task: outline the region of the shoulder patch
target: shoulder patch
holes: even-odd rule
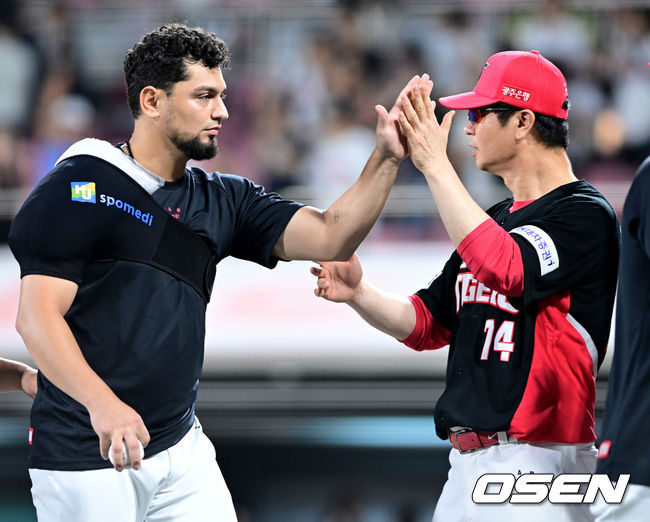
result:
[[[543,276],[559,268],[560,261],[558,253],[552,238],[544,231],[538,227],[531,225],[524,225],[511,230],[510,233],[518,234],[526,239],[534,247],[539,259],[541,275]]]

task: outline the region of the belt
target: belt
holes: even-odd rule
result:
[[[453,447],[462,453],[466,453],[490,446],[502,443],[509,443],[509,437],[507,432],[494,432],[474,430],[469,428],[459,428],[461,429],[448,430],[449,438]]]

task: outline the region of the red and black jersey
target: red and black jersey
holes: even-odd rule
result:
[[[450,344],[445,389],[434,410],[438,436],[446,438],[449,427],[460,426],[489,431],[507,431],[518,439],[534,442],[581,443],[594,441],[595,374],[605,354],[616,288],[620,233],[616,214],[601,194],[585,181],[577,181],[558,188],[512,213],[513,199],[505,200],[488,210],[489,216],[511,235],[521,252],[524,279],[523,294],[517,297],[503,295],[477,279],[457,252],[453,253],[441,273],[428,287],[415,293],[434,320],[430,338],[422,337],[415,344],[410,337],[404,342],[416,349],[435,349]]]

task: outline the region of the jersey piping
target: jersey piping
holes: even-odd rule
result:
[[[580,335],[584,341],[586,349],[587,349],[592,359],[593,363],[593,374],[595,378],[597,374],[598,355],[598,351],[594,342],[587,330],[570,314],[567,314],[567,320],[576,330]]]

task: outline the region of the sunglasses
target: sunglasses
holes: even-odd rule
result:
[[[476,124],[480,122],[487,114],[488,112],[509,111],[517,110],[505,107],[492,107],[494,108],[486,107],[482,107],[480,108],[476,108],[468,109],[468,118],[471,123]]]

